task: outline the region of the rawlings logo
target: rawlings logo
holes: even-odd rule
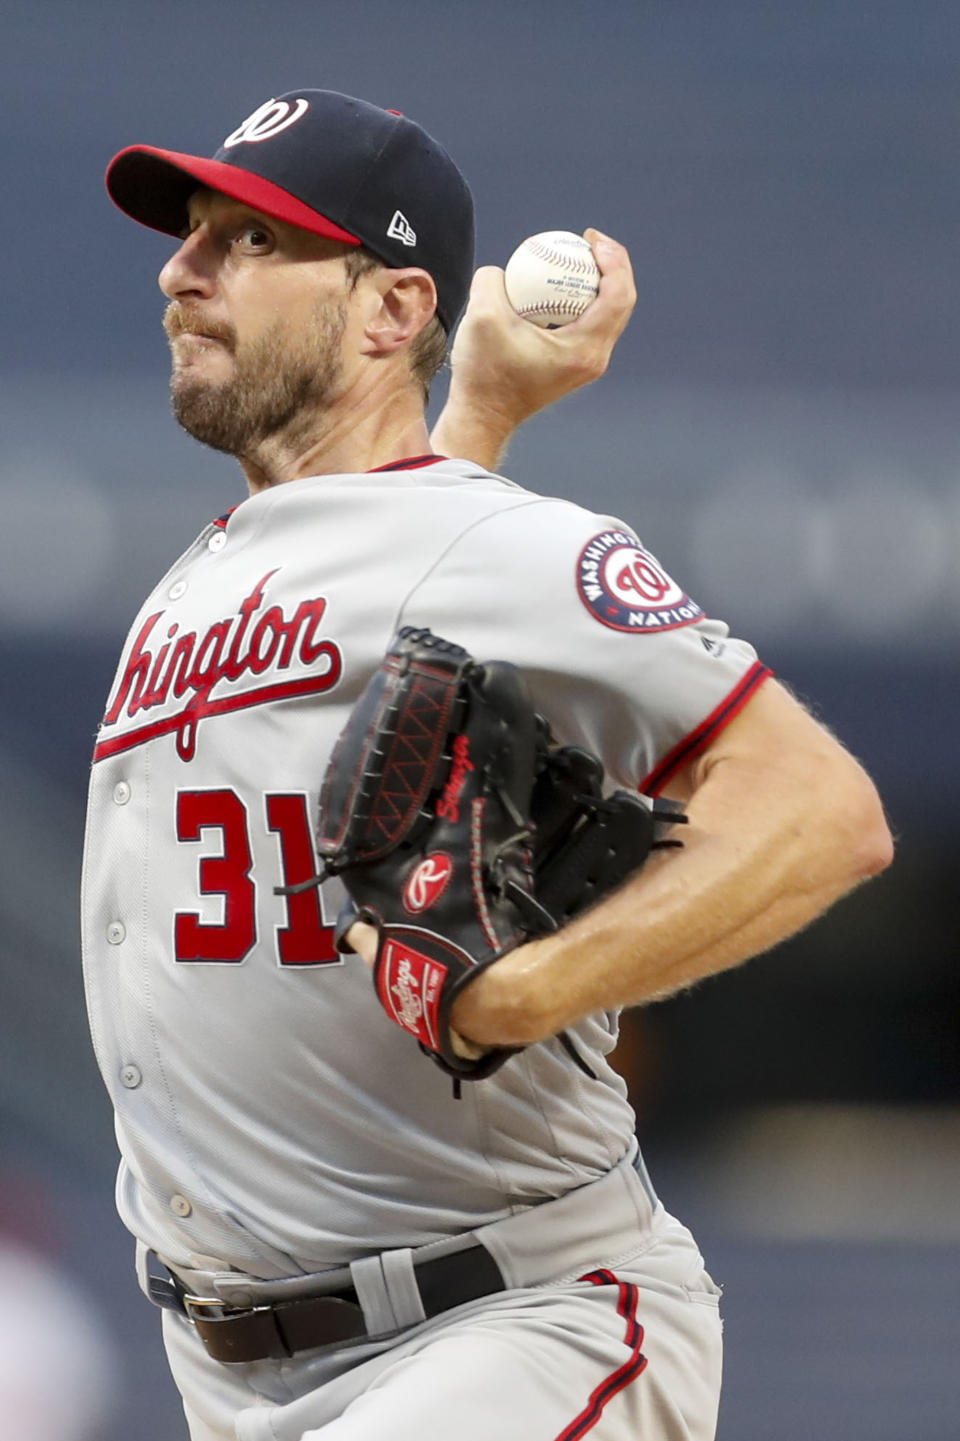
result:
[[[276,570],[267,573],[242,602],[238,614],[215,622],[204,633],[182,632],[176,621],[162,631],[163,610],[148,616],[139,630],[103,720],[94,756],[95,762],[166,733],[175,733],[178,755],[186,762],[195,755],[197,725],[206,717],[287,698],[327,691],[338,681],[342,670],[341,649],[331,640],[317,640],[317,631],[327,605],[323,596],[302,601],[289,619],[277,604],[263,610],[265,590]],[[214,691],[246,678],[290,670],[295,662],[323,670],[295,679],[214,695]],[[103,729],[187,697],[186,704],[173,714],[104,739]]]
[[[416,914],[430,908],[440,897],[446,888],[453,871],[453,864],[450,857],[440,852],[434,852],[424,858],[411,874],[403,893],[403,904],[408,913]]]
[[[437,1049],[437,1023],[439,999],[448,967],[391,938],[386,941],[378,969],[377,990],[384,1007],[395,1022],[431,1048]]]
[[[396,1000],[396,1016],[400,1024],[407,1029],[416,1033],[423,1013],[423,1005],[414,987],[413,972],[408,957],[403,957],[399,963],[396,979],[389,989]]]
[[[455,822],[459,821],[459,806],[461,794],[466,784],[469,773],[475,769],[469,755],[469,741],[465,735],[457,735],[453,745],[453,757],[450,775],[442,794],[436,805],[436,814],[442,818]]]

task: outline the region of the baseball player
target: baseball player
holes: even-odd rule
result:
[[[238,458],[250,492],[229,514],[213,519],[154,589],[130,628],[95,746],[84,871],[84,954],[93,1041],[118,1120],[120,1215],[136,1238],[141,1287],[162,1308],[164,1340],[193,1441],[422,1441],[426,1437],[522,1441],[707,1441],[714,1434],[720,1371],[718,1292],[689,1233],[659,1202],[640,1159],[624,1085],[610,1065],[619,1009],[675,990],[768,948],[888,862],[890,841],[874,788],[853,760],[644,546],[629,522],[534,494],[486,469],[522,418],[601,371],[634,300],[625,251],[593,231],[601,295],[579,323],[548,335],[509,312],[499,270],[480,270],[454,356],[450,398],[430,441],[423,395],[468,296],[473,264],[471,194],[448,155],[409,118],[330,92],[301,90],[267,101],[228,134],[213,159],[136,146],[111,161],[107,188],[124,212],[180,240],[162,271],[176,418],[197,439]],[[555,934],[509,952],[461,994],[450,1023],[467,1053],[504,1045],[522,1048],[489,1077],[455,1088],[379,1005],[364,958],[371,933],[359,924],[337,948],[338,882],[312,887],[317,794],[334,742],[399,626],[428,627],[480,658],[513,661],[559,737],[601,757],[609,784],[685,801],[684,848],[659,852],[618,890]]]

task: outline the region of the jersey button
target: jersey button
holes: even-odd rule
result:
[[[216,552],[220,550],[225,546],[227,540],[226,531],[220,530],[213,534],[207,542],[209,552]]]
[[[171,600],[177,600],[185,594],[188,588],[188,583],[184,580],[179,580],[170,587],[167,597]]]
[[[180,1194],[174,1194],[170,1200],[170,1208],[177,1216],[185,1218],[192,1213],[192,1206],[188,1199]]]
[[[106,932],[106,937],[110,945],[119,945],[125,940],[126,932],[123,922],[115,921],[108,925]]]
[[[118,805],[123,805],[127,804],[131,796],[131,789],[129,785],[126,781],[120,781],[115,786],[113,792],[113,800]]]
[[[136,1065],[128,1064],[123,1067],[120,1073],[120,1079],[123,1086],[129,1089],[133,1089],[139,1086],[142,1080],[142,1073]]]

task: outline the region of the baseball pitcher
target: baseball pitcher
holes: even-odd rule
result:
[[[454,354],[449,400],[431,438],[423,403],[472,284],[471,192],[449,156],[411,119],[333,92],[300,90],[267,101],[228,132],[212,159],[136,145],[113,158],[106,184],[120,209],[177,240],[161,275],[175,417],[193,437],[238,459],[249,493],[204,529],[144,600],[120,659],[94,749],[83,892],[84,965],[94,1046],[117,1115],[119,1212],[135,1238],[140,1285],[157,1307],[192,1441],[416,1441],[455,1434],[464,1441],[711,1441],[721,1379],[718,1293],[690,1234],[659,1202],[639,1155],[626,1089],[611,1063],[620,1012],[765,951],[889,861],[889,838],[875,790],[858,765],[651,552],[631,521],[531,492],[494,472],[504,441],[527,415],[602,372],[635,299],[626,251],[592,230],[600,296],[572,326],[546,332],[510,311],[500,270],[479,270]]]

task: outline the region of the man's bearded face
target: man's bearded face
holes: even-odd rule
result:
[[[185,430],[203,444],[239,458],[253,454],[262,442],[281,432],[308,431],[317,414],[327,409],[338,391],[341,372],[340,346],[346,323],[346,301],[327,300],[317,308],[311,323],[291,326],[286,317],[279,317],[252,339],[240,342],[233,326],[204,317],[204,308],[188,300],[170,302],[163,321],[173,354],[171,397],[174,416]],[[214,380],[205,374],[204,355],[217,347],[233,361],[228,377]]]

